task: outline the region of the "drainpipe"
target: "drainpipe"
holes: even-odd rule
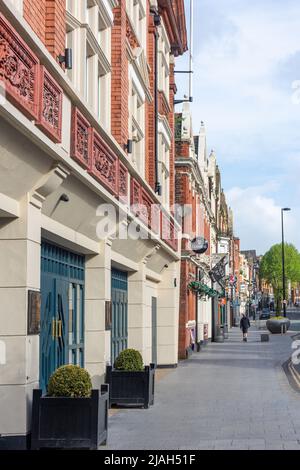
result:
[[[196,309],[195,307],[196,315],[196,326],[195,339],[195,343],[196,351],[199,352],[200,352],[201,348],[199,334],[198,336],[199,320],[198,316],[199,314],[199,297],[197,292],[196,294]],[[200,271],[198,267],[197,268],[197,281],[199,278],[199,273]]]
[[[154,96],[155,118],[155,193],[160,196],[162,191],[161,185],[159,181],[159,172],[158,168],[159,148],[158,130],[159,118],[159,105],[158,82],[158,72],[159,74],[158,55],[159,53],[158,48],[159,34],[157,29],[161,24],[161,18],[156,8],[151,11],[154,18],[154,24],[156,28],[155,35],[155,69],[154,74],[155,72],[154,85]]]

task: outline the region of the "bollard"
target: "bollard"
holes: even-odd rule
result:
[[[261,334],[261,342],[269,342],[269,334]]]

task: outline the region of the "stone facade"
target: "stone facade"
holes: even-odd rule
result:
[[[173,2],[140,0],[133,5],[125,0],[69,1],[65,10],[63,1],[3,1],[0,6],[0,76],[5,88],[7,98],[0,107],[0,275],[1,317],[4,321],[0,339],[6,350],[5,363],[0,365],[0,448],[25,448],[31,425],[32,388],[46,386],[49,368],[73,361],[89,369],[95,388],[105,381],[105,365],[113,363],[114,346],[136,348],[142,353],[145,365],[155,360],[160,367],[177,365],[180,273],[180,226],[171,214],[169,205],[174,199],[174,127],[173,100],[176,89],[174,79],[174,60],[187,49],[183,1]],[[159,41],[159,62],[165,70],[157,86],[168,104],[158,112],[159,155],[154,154],[155,115],[153,105],[155,82],[153,72],[155,34]],[[41,294],[41,333],[31,330],[33,310],[28,299],[31,294]],[[58,59],[66,47],[73,49],[73,68],[67,71]],[[159,159],[162,195],[155,194],[155,158]],[[134,239],[124,236],[132,226],[144,235]],[[153,13],[160,14],[161,24],[154,26]],[[130,203],[141,203],[139,211]],[[52,300],[58,308],[52,313]],[[117,331],[122,322],[122,333]]]
[[[231,210],[227,206],[225,194],[222,188],[220,172],[214,150],[208,157],[206,145],[206,132],[203,122],[197,135],[193,134],[192,119],[189,104],[185,102],[182,112],[176,115],[176,203],[182,206],[186,205],[190,208],[182,220],[182,226],[183,238],[182,243],[180,305],[179,312],[179,358],[183,359],[209,340],[217,341],[227,334],[227,330],[233,325],[231,307],[236,296],[237,286],[234,296],[230,288],[230,278],[234,287],[236,284],[233,279],[233,223]],[[193,251],[192,240],[201,237],[206,240],[207,248],[204,254],[196,255]],[[222,270],[218,278],[213,274],[214,270]]]

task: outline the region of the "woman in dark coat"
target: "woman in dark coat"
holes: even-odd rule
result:
[[[250,326],[250,322],[248,318],[248,317],[245,316],[245,314],[243,314],[241,319],[240,322],[240,329],[242,330],[243,336],[243,341],[246,342],[247,342],[247,340],[248,330]]]

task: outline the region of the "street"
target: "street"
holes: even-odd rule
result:
[[[255,449],[300,449],[300,394],[292,389],[281,365],[291,355],[292,331],[285,336],[271,336],[269,343],[260,343],[260,332],[251,326],[248,343],[242,343],[240,332],[236,327],[230,333],[229,340],[222,344],[211,343],[202,351],[192,357],[189,361],[181,362],[177,369],[169,371],[156,383],[155,405],[149,409],[126,409],[118,410],[109,418],[109,435],[107,449],[121,450],[158,449],[182,450],[199,449],[215,450],[220,449]]]

